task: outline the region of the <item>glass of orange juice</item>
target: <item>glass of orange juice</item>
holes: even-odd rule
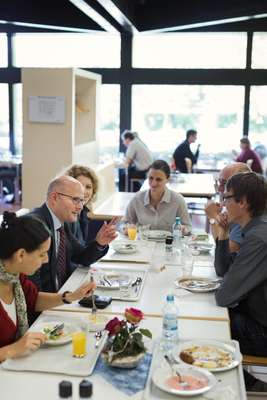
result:
[[[137,236],[137,226],[134,224],[128,224],[127,227],[128,238],[131,240],[135,240]]]
[[[86,355],[87,343],[87,336],[86,327],[81,325],[80,330],[78,330],[72,334],[72,353],[73,357],[82,358]]]

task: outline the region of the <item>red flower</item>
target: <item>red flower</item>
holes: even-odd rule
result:
[[[105,329],[106,330],[109,332],[109,336],[116,335],[121,330],[122,324],[123,321],[121,321],[116,317],[115,317],[106,324]]]
[[[144,317],[144,315],[142,311],[138,309],[134,308],[126,308],[125,311],[125,317],[128,322],[134,324],[138,324]]]

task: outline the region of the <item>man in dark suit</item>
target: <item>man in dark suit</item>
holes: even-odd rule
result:
[[[188,173],[188,169],[187,168],[185,159],[187,158],[191,160],[192,164],[192,166],[197,163],[198,158],[199,154],[199,149],[200,145],[199,144],[195,154],[193,154],[190,148],[190,144],[195,142],[197,138],[197,131],[191,129],[187,131],[186,136],[186,140],[179,145],[175,150],[173,154],[173,160],[175,165],[175,169],[180,171],[182,173]]]
[[[84,190],[80,182],[73,178],[68,176],[62,176],[53,180],[48,187],[47,198],[46,202],[41,207],[34,209],[31,213],[44,221],[52,233],[51,244],[49,251],[49,261],[40,268],[34,275],[29,278],[38,286],[40,290],[48,292],[56,292],[64,283],[73,271],[70,262],[87,266],[95,262],[108,252],[108,244],[116,237],[115,226],[113,222],[103,225],[98,232],[95,240],[83,245],[73,236],[69,227],[68,223],[75,222],[83,206]]]

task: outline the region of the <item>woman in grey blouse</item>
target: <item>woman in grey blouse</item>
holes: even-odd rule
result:
[[[156,160],[151,165],[148,172],[149,190],[143,191],[139,191],[130,202],[127,208],[125,218],[128,223],[137,223],[141,225],[150,225],[152,229],[165,230],[172,231],[172,226],[177,216],[180,217],[184,233],[190,232],[191,228],[191,223],[186,204],[182,195],[168,189],[166,185],[170,176],[170,168],[167,162],[163,160]]]

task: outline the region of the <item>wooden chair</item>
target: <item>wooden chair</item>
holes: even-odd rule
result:
[[[256,366],[267,367],[267,357],[262,357],[247,355],[243,355],[243,359],[242,361],[243,365],[250,366]]]

